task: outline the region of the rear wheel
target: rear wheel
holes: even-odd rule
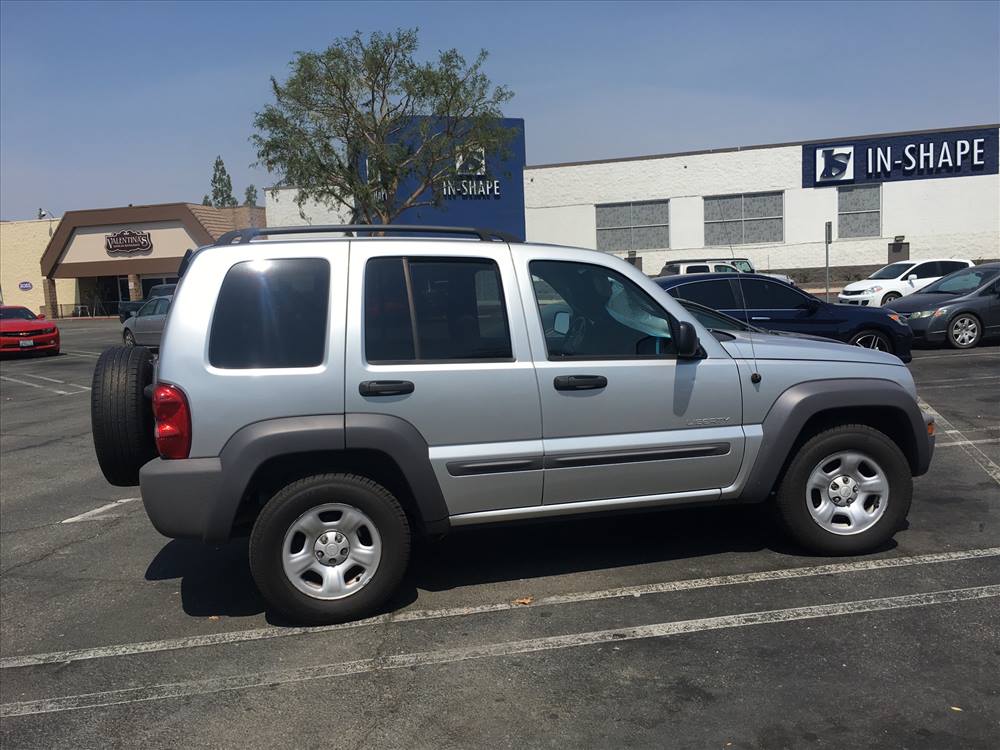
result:
[[[908,513],[912,492],[912,480],[909,465],[899,448],[883,433],[865,425],[844,425],[822,432],[805,443],[794,458],[780,484],[776,499],[778,515],[784,527],[797,542],[812,552],[831,555],[850,555],[870,552],[887,542],[902,525]]]
[[[896,292],[889,292],[882,298],[881,305],[884,306],[890,303],[895,300],[900,299],[902,295]]]
[[[966,349],[975,347],[978,343],[982,336],[982,326],[978,318],[970,313],[961,313],[949,322],[947,332],[948,342],[953,348]]]
[[[853,345],[864,348],[872,349],[889,353],[893,353],[893,347],[887,336],[880,332],[873,330],[864,330],[855,335],[850,342]]]
[[[409,562],[411,538],[407,517],[395,497],[379,484],[367,478],[349,474],[327,474],[308,477],[289,484],[272,497],[258,516],[250,539],[250,561],[253,577],[267,603],[300,623],[327,624],[362,618],[373,614],[396,591]]]
[[[149,350],[143,347],[123,347],[106,349],[98,359],[93,377],[91,397],[92,434],[98,461],[107,481],[116,486],[134,486],[138,484],[139,469],[157,455],[154,438],[154,422],[151,404],[143,392],[153,379],[153,358]]]

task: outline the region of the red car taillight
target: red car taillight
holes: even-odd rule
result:
[[[188,457],[191,444],[191,423],[189,406],[184,392],[175,386],[163,384],[156,384],[153,394],[153,409],[155,420],[155,439],[157,450],[163,459],[183,459]]]

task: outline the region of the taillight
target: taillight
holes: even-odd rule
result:
[[[183,391],[175,386],[158,383],[154,388],[152,401],[155,420],[155,439],[157,450],[163,459],[183,459],[188,457],[191,444],[191,427],[190,412],[186,396]]]

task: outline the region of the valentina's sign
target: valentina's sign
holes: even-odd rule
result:
[[[952,131],[803,145],[803,187],[940,178],[998,173],[1000,154],[998,147],[998,128]]]
[[[132,230],[122,230],[105,236],[105,247],[108,255],[128,255],[152,251],[151,233]]]

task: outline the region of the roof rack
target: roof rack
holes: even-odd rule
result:
[[[247,228],[228,232],[219,237],[211,246],[224,246],[250,243],[255,237],[283,234],[312,234],[338,232],[354,235],[360,232],[412,233],[431,234],[458,234],[478,237],[482,241],[518,242],[519,240],[503,232],[482,228],[437,226],[399,225],[323,225]]]

